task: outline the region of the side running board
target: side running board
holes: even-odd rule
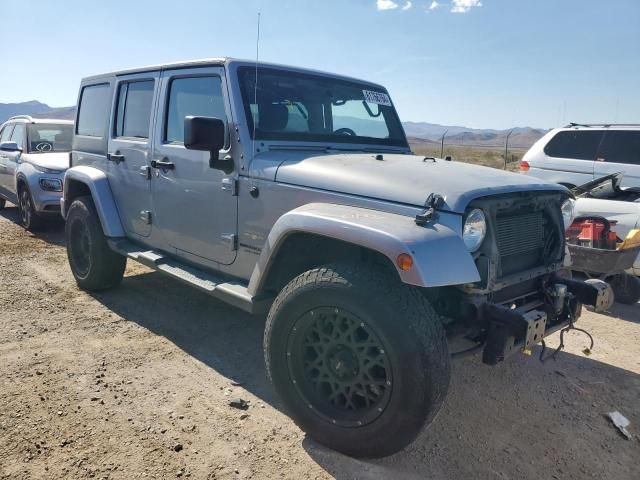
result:
[[[184,283],[194,287],[218,299],[252,314],[262,314],[268,312],[273,300],[272,296],[261,298],[250,295],[247,290],[247,285],[235,280],[230,280],[190,266],[180,262],[160,252],[145,249],[126,239],[107,239],[108,244],[111,249],[150,268],[163,273]]]

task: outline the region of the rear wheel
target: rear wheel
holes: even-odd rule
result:
[[[640,278],[627,273],[623,273],[614,276],[609,283],[610,283],[615,295],[615,300],[624,304],[636,304],[640,299]]]
[[[440,408],[447,392],[450,375],[449,354],[444,331],[438,316],[418,290],[402,284],[384,269],[335,264],[307,271],[290,282],[278,296],[268,316],[265,334],[265,356],[270,379],[294,420],[312,437],[322,444],[346,454],[361,457],[381,457],[395,453],[409,444],[426,424],[431,422]]]
[[[43,227],[44,221],[42,217],[38,215],[35,209],[30,192],[27,186],[24,185],[19,188],[18,197],[18,204],[20,215],[20,219],[23,227],[30,231],[36,231]]]
[[[103,231],[92,198],[86,197],[80,197],[73,201],[68,211],[65,231],[68,259],[73,274],[80,288],[91,291],[96,291],[111,288],[121,283],[126,265],[126,258],[110,249]]]

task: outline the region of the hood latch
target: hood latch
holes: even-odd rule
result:
[[[437,218],[437,209],[441,207],[445,202],[443,197],[439,194],[435,193],[431,193],[427,198],[425,205],[425,209],[421,214],[416,215],[415,219],[415,223],[420,226],[424,226],[428,224],[433,219]]]

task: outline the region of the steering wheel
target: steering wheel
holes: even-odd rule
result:
[[[357,134],[352,129],[348,128],[344,127],[346,128],[340,128],[334,131],[333,133],[339,135],[357,136]]]
[[[35,150],[39,152],[50,152],[53,148],[53,144],[49,142],[45,141],[40,142],[35,145]]]

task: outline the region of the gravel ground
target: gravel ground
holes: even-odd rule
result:
[[[324,448],[308,438],[287,417],[266,378],[261,347],[264,319],[250,316],[131,262],[121,288],[94,296],[78,290],[68,269],[61,225],[54,225],[45,233],[34,235],[17,226],[17,209],[9,207],[0,213],[0,477],[15,479],[104,478],[289,479],[462,479],[639,479],[640,470],[640,306],[616,306],[608,316],[586,312],[578,323],[595,335],[596,346],[590,357],[581,353],[588,341],[579,333],[566,336],[567,349],[554,360],[541,364],[536,358],[517,355],[498,367],[486,367],[476,357],[455,362],[449,397],[437,420],[404,452],[376,461],[357,461]],[[632,440],[623,439],[603,415],[617,409],[631,421]],[[228,401],[238,397],[249,401],[248,411],[228,407]],[[557,346],[557,335],[549,343]]]

